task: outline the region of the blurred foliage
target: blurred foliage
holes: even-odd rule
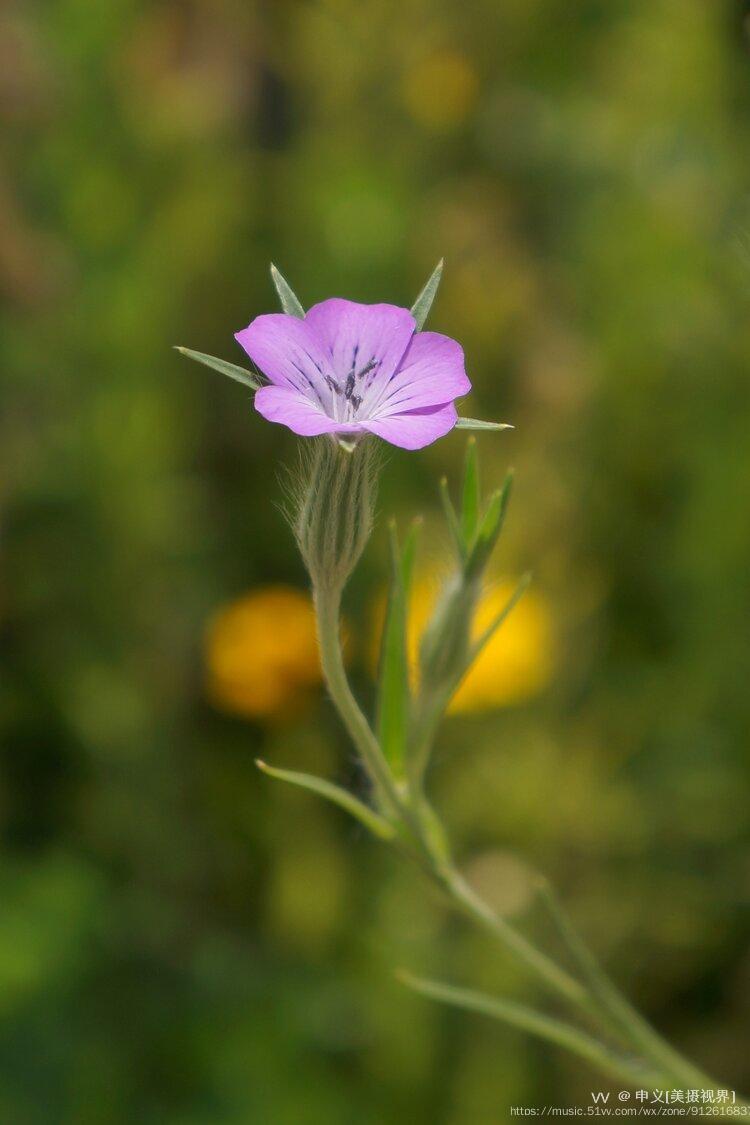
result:
[[[546,600],[535,591],[526,593],[501,628],[493,634],[472,666],[449,705],[449,713],[465,713],[480,712],[526,701],[548,686],[554,665],[555,647],[553,624]],[[431,616],[440,592],[440,574],[449,572],[447,565],[432,575],[418,578],[410,597],[410,614],[407,628],[410,674],[414,689],[418,686],[420,640]],[[473,640],[477,643],[508,604],[516,591],[517,582],[507,580],[489,584],[479,603],[474,621]],[[377,673],[381,639],[386,607],[383,594],[376,603],[371,620],[369,670],[373,678]]]
[[[324,695],[281,726],[225,715],[204,691],[203,632],[213,615],[256,586],[305,584],[278,507],[277,469],[295,455],[291,435],[254,417],[245,391],[170,351],[173,343],[240,360],[231,334],[274,303],[266,263],[276,260],[305,303],[334,294],[408,304],[441,254],[447,269],[430,323],[464,343],[475,388],[468,413],[514,422],[515,432],[479,437],[488,479],[515,463],[518,485],[503,539],[507,575],[533,568],[536,596],[551,608],[558,652],[551,685],[517,705],[449,720],[433,782],[461,855],[486,895],[544,937],[518,856],[552,875],[597,951],[662,1029],[728,1084],[750,1090],[748,1004],[750,641],[750,395],[747,27],[737,0],[498,0],[460,7],[443,0],[275,0],[9,1],[0,14],[0,267],[3,410],[0,419],[0,732],[0,1120],[15,1125],[200,1125],[496,1124],[513,1104],[587,1100],[592,1078],[582,1066],[489,1023],[430,1005],[392,981],[394,965],[519,995],[529,986],[483,937],[448,917],[426,889],[332,809],[256,774],[252,758],[362,784]],[[391,452],[382,478],[381,512],[426,515],[423,566],[439,565],[437,477],[458,472],[465,442],[456,434],[419,455]],[[347,604],[353,639],[363,641],[388,560],[382,521]]]

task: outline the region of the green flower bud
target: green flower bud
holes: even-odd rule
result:
[[[326,436],[303,447],[298,474],[293,483],[290,519],[299,548],[316,590],[341,591],[358,562],[371,533],[376,492],[376,456],[373,442],[365,439],[350,447],[345,447]]]
[[[481,589],[480,580],[467,580],[463,572],[458,572],[449,581],[439,599],[432,617],[425,630],[420,644],[420,660],[423,688],[430,691],[451,682],[465,670],[469,661],[472,624]]]

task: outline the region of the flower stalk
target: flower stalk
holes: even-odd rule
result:
[[[512,475],[483,504],[476,444],[469,439],[459,511],[455,507],[446,482],[441,482],[441,497],[454,550],[454,569],[420,643],[420,684],[415,693],[410,682],[407,639],[409,590],[416,540],[414,528],[401,548],[394,527],[391,532],[392,582],[381,659],[376,725],[371,725],[349,684],[342,647],[341,614],[343,592],[372,532],[376,480],[372,435],[408,450],[421,448],[453,429],[501,430],[505,425],[458,417],[453,400],[469,390],[461,346],[446,336],[422,331],[440,282],[441,261],[410,310],[388,305],[358,305],[335,297],[307,311],[275,266],[271,273],[284,313],[258,317],[236,338],[263,376],[203,353],[180,348],[185,355],[254,390],[256,411],[312,441],[291,491],[290,521],[311,580],[322,670],[334,706],[372,782],[372,802],[368,805],[328,780],[257,763],[266,774],[308,790],[336,804],[418,866],[457,911],[493,936],[569,1014],[562,1019],[514,1002],[401,973],[402,981],[425,996],[490,1016],[570,1050],[605,1073],[633,1086],[716,1089],[720,1087],[672,1048],[620,993],[576,932],[548,884],[540,878],[537,889],[574,971],[564,967],[485,903],[455,865],[443,824],[428,798],[426,784],[436,735],[452,698],[476,658],[525,592],[527,576],[484,634],[475,634],[474,621],[488,566],[503,527],[511,489]]]
[[[360,755],[375,788],[378,806],[389,816],[398,819],[402,805],[394,781],[377,740],[351,689],[346,672],[341,645],[341,590],[324,584],[312,588],[317,620],[322,669],[330,695],[345,728]]]
[[[341,606],[344,589],[371,532],[375,487],[369,452],[359,444],[349,453],[325,438],[310,459],[304,487],[298,487],[292,523],[311,576],[323,673],[333,703],[373,783],[373,807],[369,824],[367,809],[327,782],[275,770],[275,775],[317,791],[359,818],[382,841],[390,843],[416,863],[453,908],[494,937],[547,991],[571,1011],[571,1020],[557,1019],[512,1002],[401,974],[401,979],[424,995],[498,1018],[573,1051],[605,1073],[631,1085],[662,1085],[674,1088],[717,1088],[716,1084],[676,1052],[621,995],[577,934],[546,881],[538,879],[538,891],[575,971],[571,973],[488,906],[455,866],[443,825],[427,797],[425,783],[435,736],[451,698],[483,646],[512,610],[528,585],[527,576],[485,634],[475,637],[471,627],[486,568],[502,528],[510,489],[510,477],[482,510],[478,490],[478,464],[473,446],[467,458],[462,512],[453,511],[447,490],[442,491],[455,546],[456,568],[421,642],[421,683],[415,699],[409,689],[406,652],[407,602],[415,538],[412,534],[401,552],[392,530],[393,581],[394,586],[381,663],[380,721],[376,732],[357,701],[347,675],[341,640]],[[392,755],[394,715],[398,727],[399,755]]]

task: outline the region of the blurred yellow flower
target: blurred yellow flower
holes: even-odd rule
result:
[[[430,54],[412,66],[405,76],[403,86],[404,101],[413,118],[421,125],[434,130],[443,130],[460,124],[472,110],[478,93],[478,78],[468,58],[462,53],[447,48]]]
[[[547,601],[538,593],[527,591],[505,621],[484,648],[455,695],[449,707],[449,713],[479,712],[523,702],[540,692],[551,679],[554,653],[552,618]],[[409,621],[409,658],[412,680],[417,683],[419,640],[435,605],[436,591],[432,583],[417,580],[411,594]],[[475,617],[473,638],[478,639],[502,610],[516,588],[513,582],[501,582],[488,587],[481,599]],[[379,638],[385,613],[383,602],[378,609],[375,634]]]
[[[310,596],[301,590],[275,584],[257,589],[231,603],[216,614],[207,628],[205,651],[207,690],[212,702],[222,710],[249,717],[274,721],[298,712],[309,699],[310,690],[322,679],[317,646],[314,612]]]

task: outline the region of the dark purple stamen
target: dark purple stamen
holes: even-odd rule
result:
[[[357,374],[356,378],[363,378],[367,374],[380,363],[373,357]]]

